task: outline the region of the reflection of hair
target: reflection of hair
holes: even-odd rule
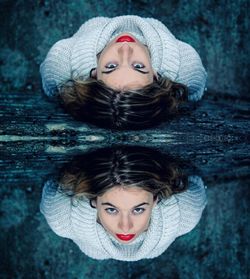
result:
[[[106,128],[123,129],[141,129],[155,125],[167,119],[168,117],[177,113],[179,104],[187,100],[187,87],[181,84],[173,82],[168,79],[159,78],[159,80],[138,90],[131,90],[123,92],[111,89],[102,82],[94,79],[90,79],[86,81],[70,81],[60,89],[59,96],[65,109],[74,117],[78,120],[85,121],[98,126]]]
[[[153,149],[139,146],[119,146],[111,148],[102,148],[98,150],[90,152],[80,156],[76,156],[73,161],[69,163],[63,168],[59,178],[59,185],[60,190],[70,196],[79,197],[84,196],[91,200],[103,194],[108,190],[115,186],[120,186],[131,187],[136,186],[152,193],[155,197],[166,198],[185,189],[187,185],[187,176],[183,173],[182,169],[185,165],[179,160]]]

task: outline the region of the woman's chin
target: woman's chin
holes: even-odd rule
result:
[[[118,238],[116,238],[120,243],[125,244],[129,244],[135,240],[135,238],[132,239],[128,241],[125,241]]]
[[[128,244],[132,242],[136,239],[137,235],[138,234],[134,234],[134,236],[130,239],[129,237],[127,240],[125,236],[123,240],[120,236],[119,238],[118,235],[115,235],[115,237],[120,243],[124,244]]]

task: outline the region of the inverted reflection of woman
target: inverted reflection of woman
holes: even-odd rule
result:
[[[72,239],[86,255],[96,259],[115,259],[125,261],[134,261],[146,258],[153,258],[161,255],[177,237],[187,233],[195,227],[200,218],[206,202],[204,186],[200,176],[187,176],[181,170],[184,166],[180,161],[154,150],[136,146],[138,147],[121,147],[101,149],[78,157],[64,168],[57,182],[50,180],[45,183],[40,208],[52,230],[60,236]]]
[[[121,16],[112,18],[98,17],[85,22],[72,37],[58,41],[50,50],[40,69],[45,93],[50,96],[58,95],[67,111],[73,115],[76,119],[86,121],[107,128],[132,129],[139,129],[148,127],[167,119],[177,112],[178,105],[188,99],[196,102],[202,97],[206,79],[206,74],[198,53],[188,44],[176,39],[170,31],[160,21],[150,18],[143,18],[136,16]]]

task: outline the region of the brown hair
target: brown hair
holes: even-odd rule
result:
[[[168,117],[178,113],[178,109],[179,105],[187,100],[188,91],[185,85],[163,78],[156,80],[151,84],[137,90],[132,90],[121,92],[113,89],[107,86],[101,81],[91,78],[85,81],[68,81],[59,91],[59,96],[63,106],[75,119],[97,125],[104,128],[119,129],[143,129],[160,123],[160,122],[168,119]]]
[[[111,147],[103,148],[76,157],[62,169],[58,180],[59,190],[68,195],[75,198],[85,197],[91,200],[96,198],[115,186],[128,187],[139,187],[152,193],[155,198],[166,198],[175,193],[181,192],[187,188],[187,175],[184,174],[185,163],[180,160],[151,148],[138,146],[117,146],[112,148]]]

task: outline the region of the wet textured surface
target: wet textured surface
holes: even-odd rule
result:
[[[247,52],[248,28],[246,1],[233,1],[230,5],[223,1],[219,4],[215,1],[195,1],[187,5],[185,1],[157,1],[153,4],[149,1],[132,1],[111,3],[111,1],[79,1],[2,1],[3,14],[1,27],[0,76],[1,83],[0,166],[0,189],[1,267],[0,278],[161,278],[222,278],[243,279],[248,278],[249,228],[248,222],[249,202],[249,139],[247,70],[246,66],[248,62]],[[208,204],[198,225],[192,232],[178,239],[158,258],[131,263],[120,262],[115,260],[99,261],[93,260],[84,255],[72,241],[60,238],[51,231],[39,210],[39,206],[43,182],[49,177],[55,175],[62,164],[69,161],[74,154],[99,147],[112,145],[117,143],[153,146],[164,152],[169,152],[192,161],[207,186]],[[135,14],[157,18],[164,22],[177,37],[193,45],[200,54],[208,73],[208,91],[204,99],[196,105],[189,105],[183,111],[182,116],[169,123],[164,123],[154,129],[137,132],[129,132],[119,133],[100,129],[77,122],[63,112],[57,104],[47,99],[42,93],[38,67],[53,43],[74,33],[81,23],[95,15],[113,16],[122,14]]]

